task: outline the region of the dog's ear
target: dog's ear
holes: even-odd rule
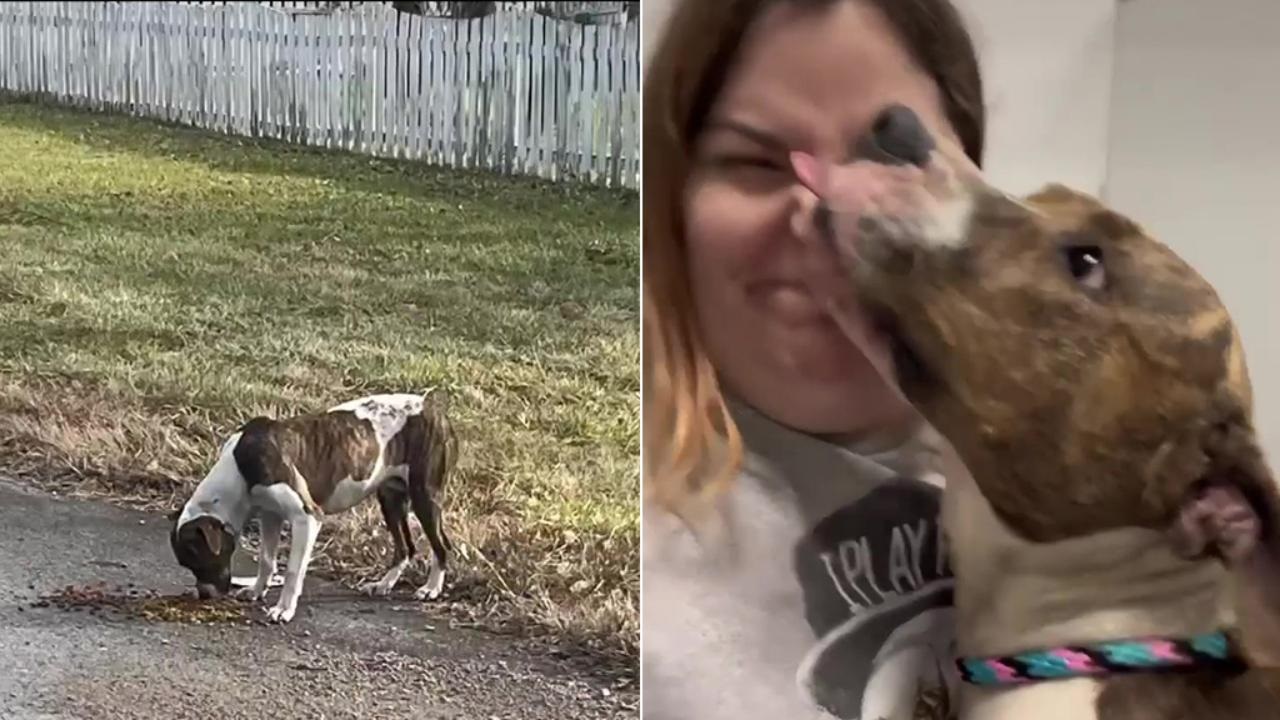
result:
[[[199,527],[207,545],[214,556],[218,556],[222,554],[222,550],[223,534],[220,528],[216,527],[209,523],[201,523]]]

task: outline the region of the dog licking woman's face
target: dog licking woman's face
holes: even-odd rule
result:
[[[1055,542],[1121,528],[1140,527],[1167,532],[1174,551],[1191,560],[1218,556],[1236,571],[1239,623],[1251,661],[1266,668],[1280,665],[1280,494],[1253,427],[1252,394],[1242,340],[1213,286],[1170,248],[1096,198],[1054,183],[1025,198],[1011,198],[953,159],[958,153],[933,139],[907,107],[890,106],[872,124],[873,139],[852,163],[832,167],[801,151],[791,155],[796,178],[823,199],[811,220],[825,240],[809,246],[812,253],[845,270],[868,312],[883,324],[895,353],[898,387],[957,452],[984,497],[1007,528],[1031,542]],[[815,295],[822,296],[828,273],[814,273]]]
[[[203,516],[192,519],[180,526],[175,525],[170,534],[171,547],[178,562],[193,574],[198,595],[202,600],[226,595],[231,589],[231,560],[235,547],[235,537],[222,521],[210,516]]]

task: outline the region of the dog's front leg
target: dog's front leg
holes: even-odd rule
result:
[[[321,526],[320,520],[304,512],[300,512],[290,517],[292,537],[288,563],[283,586],[277,603],[267,611],[267,619],[272,622],[289,622],[294,616],[305,578],[305,574],[311,558],[313,548]]]
[[[233,595],[238,598],[256,601],[264,597],[271,579],[275,573],[279,543],[282,531],[283,522],[280,517],[271,513],[263,513],[259,518],[260,532],[260,545],[257,576],[253,587],[238,589]]]

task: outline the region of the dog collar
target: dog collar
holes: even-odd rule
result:
[[[1149,638],[1106,642],[1083,646],[1068,646],[1025,652],[1017,655],[958,659],[956,664],[964,681],[974,685],[989,686],[1018,685],[1036,681],[1127,673],[1212,668],[1237,671],[1244,670],[1244,662],[1225,632],[1218,631],[1183,639]]]

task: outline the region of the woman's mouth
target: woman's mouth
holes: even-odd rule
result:
[[[761,305],[772,314],[784,319],[799,322],[823,319],[826,313],[823,306],[804,283],[796,281],[770,280],[751,284],[747,289],[748,296]]]

